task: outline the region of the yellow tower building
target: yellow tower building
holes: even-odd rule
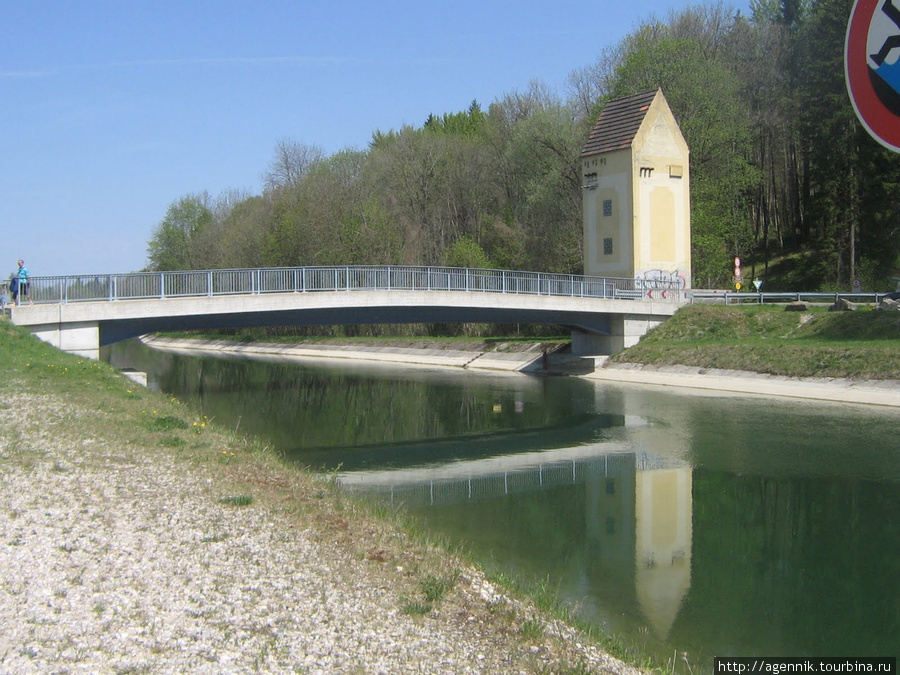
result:
[[[597,121],[581,154],[583,181],[584,270],[587,275],[632,278],[648,289],[674,283],[683,288],[691,288],[689,148],[660,89],[614,100],[606,105]]]

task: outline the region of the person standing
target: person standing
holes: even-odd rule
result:
[[[18,262],[18,271],[17,275],[18,283],[18,294],[28,300],[30,304],[33,304],[29,295],[28,288],[28,270],[25,266],[24,261],[20,259]]]

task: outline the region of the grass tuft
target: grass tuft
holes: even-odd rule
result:
[[[237,496],[231,496],[220,498],[219,503],[231,506],[240,507],[248,506],[252,504],[254,500],[252,496],[246,495],[239,495]]]
[[[177,417],[170,415],[165,415],[167,416],[156,417],[151,420],[148,426],[151,431],[168,431],[180,429],[188,429],[189,425],[183,420]]]

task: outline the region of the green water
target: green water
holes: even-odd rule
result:
[[[815,404],[776,399],[704,396],[650,388],[614,386],[575,378],[545,378],[346,364],[326,366],[175,356],[127,343],[113,350],[112,363],[148,371],[152,386],[198,405],[219,424],[260,436],[299,462],[324,471],[336,471],[348,489],[369,492],[406,507],[432,530],[466,546],[488,567],[550,586],[583,617],[664,660],[686,652],[693,669],[707,670],[714,656],[897,656],[900,651],[900,411],[860,406]]]

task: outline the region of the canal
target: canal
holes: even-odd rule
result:
[[[464,546],[487,568],[552,588],[580,617],[665,661],[675,654],[704,670],[715,656],[898,656],[900,641],[900,410],[736,396],[722,397],[557,377],[546,378],[338,363],[327,365],[178,355],[127,342],[111,349],[111,363],[148,372],[150,386],[196,405],[216,423],[263,438],[293,460],[320,471],[335,472],[345,487],[402,505],[436,535]]]

